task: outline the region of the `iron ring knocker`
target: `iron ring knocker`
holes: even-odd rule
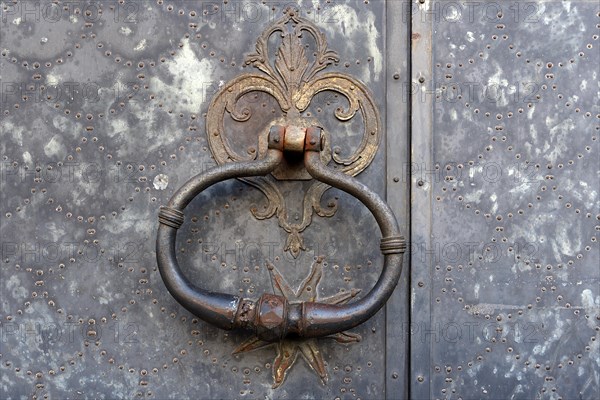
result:
[[[353,177],[326,167],[320,159],[320,152],[322,148],[321,128],[311,127],[305,129],[305,135],[286,144],[284,127],[274,126],[269,134],[267,155],[259,161],[229,163],[215,167],[192,178],[175,193],[166,207],[161,207],[159,214],[159,226],[157,238],[157,260],[160,273],[168,290],[179,303],[202,320],[223,329],[243,328],[253,330],[259,338],[268,341],[278,341],[291,334],[303,337],[317,337],[330,335],[350,329],[368,320],[385,304],[398,282],[401,273],[403,256],[406,246],[404,238],[400,234],[398,224],[390,208],[379,196]],[[265,175],[274,170],[283,161],[284,151],[303,151],[305,168],[313,178],[344,191],[359,199],[373,214],[382,232],[381,249],[384,256],[384,266],[376,284],[366,296],[353,303],[338,305],[311,302],[289,303],[285,297],[272,294],[264,294],[256,301],[222,293],[208,291],[194,285],[183,274],[177,262],[175,249],[177,229],[183,224],[184,218],[183,210],[199,193],[214,184],[226,179]]]

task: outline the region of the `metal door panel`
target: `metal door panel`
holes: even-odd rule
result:
[[[556,2],[346,1],[253,2],[249,1],[158,1],[5,2],[1,4],[0,79],[2,269],[0,284],[0,387],[3,398],[417,398],[596,398],[599,393],[598,170],[598,3],[593,1]],[[351,332],[362,337],[359,343],[340,344],[330,339],[317,340],[329,381],[325,383],[300,354],[280,386],[273,382],[277,345],[233,355],[249,334],[221,331],[194,318],[169,295],[157,270],[154,247],[158,209],[190,177],[215,165],[204,127],[210,101],[224,84],[241,73],[257,71],[244,57],[255,50],[256,38],[291,5],[321,30],[341,61],[326,70],[350,74],[366,83],[377,102],[383,137],[372,162],[357,178],[386,198],[403,227],[411,226],[410,264],[385,309]],[[241,181],[228,181],[207,190],[189,206],[177,241],[178,257],[190,279],[206,287],[252,298],[275,291],[267,261],[297,290],[317,254],[326,257],[318,297],[373,287],[383,260],[373,239],[379,234],[374,220],[357,200],[331,188],[320,203],[338,205],[332,218],[314,217],[301,235],[306,249],[295,257],[286,249],[288,236],[275,217],[258,221],[249,210],[268,204],[261,191]],[[326,91],[316,96],[308,110],[331,134],[343,155],[360,144],[360,118],[341,126],[332,113],[346,101]],[[282,113],[271,97],[260,95],[243,100],[252,117],[246,122],[229,122],[233,128],[263,129]],[[281,186],[291,220],[302,220],[302,183]],[[236,148],[252,157],[252,139],[244,133],[227,137]]]
[[[386,84],[392,79],[385,66],[393,59],[396,74],[406,72],[406,44],[386,53],[386,4],[378,2],[302,2],[290,4],[230,1],[86,2],[4,3],[2,27],[2,172],[2,398],[74,398],[381,398],[398,396],[405,389],[403,355],[407,342],[386,342],[387,330],[405,315],[403,294],[397,294],[387,320],[385,310],[352,332],[361,336],[360,343],[341,344],[329,339],[318,340],[318,349],[326,362],[327,385],[300,355],[281,386],[273,388],[272,368],[276,354],[275,345],[243,354],[231,354],[249,335],[236,332],[224,332],[204,324],[182,308],[165,289],[155,264],[156,211],[188,178],[214,165],[204,129],[209,101],[225,82],[253,67],[244,64],[244,55],[253,51],[258,36],[292,4],[321,30],[342,60],[330,69],[360,78],[375,96],[383,127],[387,125]],[[178,256],[191,280],[212,289],[253,297],[273,289],[266,261],[271,261],[295,290],[306,275],[315,256],[324,256],[326,262],[319,288],[320,298],[359,288],[365,294],[378,277],[382,258],[373,240],[379,233],[374,220],[358,201],[332,188],[323,196],[323,205],[338,197],[338,211],[332,219],[315,216],[303,235],[306,248],[296,259],[284,249],[287,237],[275,218],[257,221],[250,212],[252,205],[264,206],[264,194],[241,181],[231,181],[212,187],[192,202],[177,242]],[[322,120],[344,155],[361,143],[355,131],[362,121],[337,126],[329,113],[347,105],[343,99],[328,92],[317,95],[308,111]],[[386,192],[388,167],[397,175],[407,153],[390,151],[384,134],[373,162],[358,178],[383,196]],[[281,113],[266,95],[246,100],[254,115],[247,124],[257,130]],[[284,188],[291,218],[302,218],[298,185]],[[406,212],[402,182],[394,192],[393,206]],[[393,126],[395,144],[407,143],[406,126]],[[394,35],[406,35],[407,21],[394,20]],[[390,102],[398,116],[406,115],[407,104]],[[244,137],[232,138],[247,147]]]
[[[413,139],[422,122],[427,134],[413,145],[412,178],[415,199],[421,201],[426,210],[413,216],[412,233],[413,309],[411,329],[412,377],[413,398],[595,398],[599,395],[598,310],[599,281],[598,254],[598,110],[598,2],[514,2],[468,3],[428,2],[413,12],[413,30],[425,31],[425,41],[430,41],[431,55],[413,54],[413,78],[420,90],[413,90],[413,109],[420,108],[413,120]]]

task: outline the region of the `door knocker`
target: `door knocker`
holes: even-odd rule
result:
[[[308,338],[332,335],[352,328],[366,321],[383,306],[399,281],[406,244],[391,209],[378,195],[353,177],[366,168],[374,157],[380,138],[379,116],[374,102],[364,84],[349,75],[321,71],[338,60],[337,55],[328,49],[324,35],[310,22],[298,16],[294,10],[288,10],[285,16],[266,30],[258,40],[255,53],[248,56],[246,63],[259,69],[261,73],[243,74],[226,83],[213,99],[207,114],[207,133],[212,154],[219,165],[193,177],[176,192],[165,207],[160,208],[156,251],[159,270],[167,289],[179,303],[199,318],[222,329],[242,328],[252,330],[260,340],[275,342],[292,335]],[[346,304],[330,304],[314,302],[289,302],[283,295],[265,294],[254,300],[197,287],[184,276],[178,264],[175,247],[177,230],[183,224],[185,207],[202,191],[216,183],[233,178],[241,179],[261,189],[267,196],[270,205],[263,212],[253,211],[254,216],[261,219],[277,215],[281,227],[289,234],[286,247],[295,257],[304,247],[300,233],[308,226],[313,210],[320,216],[332,216],[336,210],[323,210],[320,206],[321,195],[330,187],[335,187],[359,199],[375,217],[382,234],[380,248],[385,260],[382,271],[375,285],[368,294],[356,301]],[[334,117],[345,122],[360,113],[364,127],[363,139],[354,154],[345,156],[332,149],[329,133],[315,119],[302,115],[315,95],[322,91],[333,91],[348,99],[348,109],[338,108]],[[283,113],[282,117],[267,122],[258,134],[256,147],[246,155],[239,154],[226,136],[223,121],[225,114],[240,123],[250,118],[250,110],[238,107],[238,100],[248,92],[265,92],[276,99]],[[305,196],[304,216],[301,223],[293,224],[288,221],[284,201],[276,186],[278,180],[315,180]],[[269,62],[268,41],[276,32],[281,36],[281,42],[273,67]],[[314,59],[311,63],[306,56],[302,38],[308,34],[314,38]]]

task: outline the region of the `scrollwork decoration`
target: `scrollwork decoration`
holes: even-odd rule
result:
[[[380,118],[374,101],[365,85],[352,76],[337,72],[321,72],[332,64],[339,62],[338,54],[328,48],[325,35],[310,21],[299,16],[295,9],[287,9],[284,16],[265,30],[257,40],[255,51],[246,57],[246,65],[256,68],[259,72],[241,74],[223,85],[210,104],[207,115],[207,134],[211,151],[217,164],[260,158],[267,150],[266,140],[268,129],[257,133],[258,151],[250,155],[236,153],[225,136],[224,118],[227,114],[236,122],[246,122],[251,116],[251,110],[239,107],[238,103],[244,95],[254,92],[263,92],[274,98],[284,115],[283,121],[270,121],[269,126],[275,124],[294,124],[298,126],[321,125],[313,118],[308,118],[303,114],[308,108],[314,96],[323,91],[332,91],[341,95],[349,101],[347,108],[340,107],[335,112],[335,117],[340,121],[350,121],[358,112],[362,117],[364,130],[361,142],[351,155],[341,155],[331,151],[331,138],[328,132],[324,132],[326,149],[323,153],[323,162],[334,162],[340,170],[347,174],[355,176],[365,169],[374,158],[380,139]],[[324,208],[320,199],[329,186],[315,181],[304,195],[302,220],[297,223],[289,222],[285,200],[279,188],[280,180],[291,179],[307,179],[304,175],[282,176],[275,174],[267,176],[243,180],[262,191],[268,200],[265,209],[253,208],[252,213],[258,219],[266,219],[277,215],[280,226],[289,234],[285,249],[296,258],[302,250],[306,250],[301,234],[311,222],[313,212],[322,217],[331,217],[337,212],[337,203],[330,203]],[[273,62],[269,53],[269,40],[276,35],[280,40]],[[314,38],[314,51],[312,59],[307,58],[305,43],[307,36]]]

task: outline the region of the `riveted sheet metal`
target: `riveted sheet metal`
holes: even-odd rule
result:
[[[412,397],[450,399],[546,398],[550,399],[597,398],[600,394],[600,366],[599,203],[599,149],[600,119],[598,84],[600,9],[597,1],[473,2],[425,1],[414,10],[412,32],[428,39],[430,48],[413,46],[413,79],[421,84],[413,93],[413,156],[412,281],[414,297],[412,316]]]
[[[385,46],[387,77],[386,103],[387,115],[386,130],[387,202],[397,215],[401,231],[405,233],[409,242],[409,184],[403,177],[403,173],[410,157],[410,124],[409,111],[410,88],[406,85],[410,64],[409,50],[410,42],[410,21],[405,2],[397,1],[386,2],[386,26],[387,38]],[[409,325],[410,285],[410,256],[405,254],[404,265],[399,284],[386,306],[386,341],[385,345],[386,359],[385,377],[386,381],[386,398],[391,399],[406,399],[409,391],[408,372],[410,337],[404,333]]]
[[[204,128],[207,109],[213,95],[230,79],[253,68],[244,64],[244,56],[255,50],[256,38],[290,6],[295,6],[325,34],[329,47],[337,52],[341,61],[328,69],[354,76],[366,84],[376,100],[382,123],[388,124],[385,87],[391,78],[385,65],[393,58],[395,71],[403,74],[407,65],[398,63],[403,47],[387,56],[383,48],[390,30],[403,41],[402,27],[386,27],[386,4],[378,1],[111,1],[8,1],[1,2],[0,69],[1,98],[0,115],[2,171],[1,210],[2,256],[0,318],[0,398],[220,398],[343,399],[401,398],[404,346],[386,340],[386,334],[405,313],[397,303],[338,340],[325,339],[298,346],[279,348],[275,345],[248,352],[244,334],[223,332],[204,324],[182,308],[167,292],[157,270],[154,248],[158,210],[188,178],[214,165]],[[315,215],[303,235],[305,249],[296,258],[284,250],[287,238],[275,218],[258,220],[251,214],[252,205],[265,206],[265,196],[244,182],[230,181],[207,190],[189,205],[177,239],[178,259],[189,278],[205,287],[250,298],[264,292],[274,293],[273,281],[284,277],[295,296],[324,299],[342,292],[360,296],[371,288],[380,272],[379,232],[375,221],[358,201],[334,189],[324,193],[323,207],[338,207],[331,219]],[[337,126],[334,111],[347,106],[346,100],[332,92],[321,92],[313,100],[307,111],[324,124],[342,157],[360,144],[359,120]],[[406,163],[405,155],[385,147],[386,128],[372,164],[356,178],[381,195],[386,195],[386,167],[398,174],[389,162]],[[281,111],[268,95],[245,96],[241,108],[253,111],[248,122],[227,121],[234,128],[264,129],[268,122],[281,116]],[[283,191],[291,220],[301,219],[303,182],[293,182]],[[317,256],[323,256],[322,273],[313,296],[302,283]],[[238,153],[252,158],[258,150],[250,135],[228,138]],[[272,369],[289,352],[298,359],[279,385],[275,385]],[[404,227],[402,190],[394,190],[389,198]],[[394,143],[402,147],[407,137],[394,136]],[[392,130],[394,135],[407,135],[400,125]],[[394,301],[403,301],[404,294],[396,294]]]
[[[431,165],[433,132],[432,121],[432,98],[419,99],[418,95],[423,91],[422,83],[431,78],[432,20],[418,18],[427,5],[417,0],[411,3],[410,11],[411,23],[411,69],[410,80],[406,85],[410,87],[411,111],[411,159],[403,174],[403,178],[410,183],[411,219],[411,232],[410,249],[411,265],[410,324],[404,330],[410,342],[410,370],[408,379],[411,398],[426,399],[430,397],[430,389],[429,370],[431,346],[421,339],[428,337],[417,331],[416,326],[430,326],[431,322],[431,262],[427,258],[423,258],[415,248],[416,244],[430,249],[432,225],[432,208],[430,184],[425,177],[415,173],[416,165]]]

